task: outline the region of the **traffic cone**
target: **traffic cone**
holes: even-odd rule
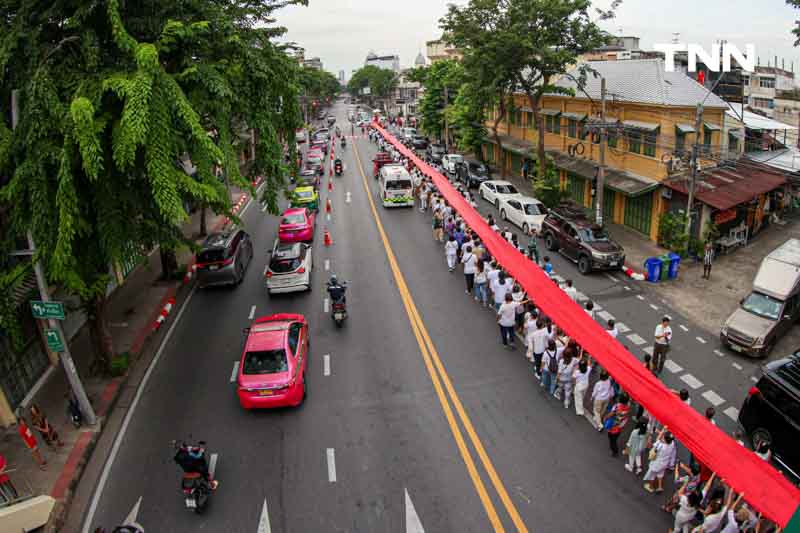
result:
[[[328,192],[332,192],[333,190],[333,181],[331,180],[329,180],[328,185]]]
[[[327,226],[324,231],[324,244],[327,248],[328,247],[332,245],[332,241],[329,230],[328,231]]]
[[[333,162],[332,159],[329,168],[329,176],[330,178],[333,174]]]
[[[329,197],[326,202],[326,213],[331,213],[332,211],[332,205],[331,200]]]

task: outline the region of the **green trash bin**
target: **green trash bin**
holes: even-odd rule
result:
[[[671,259],[669,252],[657,258],[661,261],[660,281],[664,281],[669,279],[669,270]]]

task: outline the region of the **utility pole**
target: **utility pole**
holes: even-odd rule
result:
[[[63,345],[63,351],[58,353],[65,373],[72,390],[78,402],[87,424],[93,426],[96,422],[96,416],[93,408],[88,398],[71,356],[68,342],[64,334],[59,320],[48,319],[48,325],[50,329],[57,331]],[[40,262],[36,257],[36,247],[32,232],[28,229],[27,236],[29,249],[19,255],[31,255],[41,301],[46,302],[50,301],[48,288],[43,269]],[[19,111],[18,90],[13,90],[11,97],[12,130],[16,129],[19,118]]]
[[[606,105],[606,80],[603,76],[601,79],[601,118],[600,136],[599,157],[599,165],[597,171],[597,178],[595,192],[596,216],[596,223],[601,226],[603,225],[603,208],[604,192],[605,170],[605,153],[607,134],[605,111]]]
[[[699,161],[700,138],[702,127],[703,105],[701,103],[697,105],[695,125],[695,141],[692,149],[691,168],[691,177],[689,185],[688,194],[687,209],[686,234],[689,235],[691,231],[692,221],[692,211],[694,200]]]
[[[445,113],[443,110],[444,119],[445,133],[445,137],[444,141],[445,145],[445,152],[449,154],[449,131],[447,118]],[[444,91],[444,110],[446,110],[448,103],[448,88],[445,84]]]

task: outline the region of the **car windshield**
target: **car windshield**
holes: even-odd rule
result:
[[[473,173],[481,175],[485,175],[487,174],[487,170],[485,166],[481,165],[477,164],[479,165],[471,165],[471,169]]]
[[[295,194],[298,198],[303,199],[312,199],[313,197],[313,192],[311,191],[296,191]]]
[[[448,159],[449,159],[449,161],[456,164],[459,163],[463,163],[463,157],[459,155],[450,155]]]
[[[197,258],[197,262],[202,263],[209,263],[223,261],[225,258],[225,250],[220,248],[213,249],[209,249],[203,250],[199,253]]]
[[[773,320],[778,320],[781,312],[782,305],[781,301],[761,293],[753,292],[742,302],[742,307],[745,311]]]
[[[293,214],[289,214],[284,216],[281,224],[284,225],[296,225],[305,223],[305,216],[301,213],[295,213]]]
[[[583,228],[578,230],[579,236],[583,242],[609,242],[609,237],[606,231],[602,228]]]
[[[385,186],[386,190],[397,190],[410,189],[412,188],[412,184],[410,180],[401,179],[403,180],[387,180]]]
[[[539,205],[534,203],[529,203],[527,204],[523,204],[523,208],[526,215],[539,215],[543,214],[543,213]]]
[[[247,352],[244,359],[243,374],[247,375],[268,374],[280,373],[288,371],[288,362],[284,349],[277,349],[279,350],[251,351]]]
[[[299,258],[285,258],[283,259],[274,259],[271,261],[269,269],[274,273],[278,274],[292,272],[296,270],[300,267],[301,262]]]
[[[496,192],[499,194],[517,194],[518,190],[512,185],[498,184],[496,186]]]
[[[444,148],[439,146],[431,146],[431,152],[436,154],[440,154],[444,153]]]

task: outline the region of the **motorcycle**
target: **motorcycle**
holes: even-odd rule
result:
[[[347,145],[346,138],[342,137],[341,142],[341,147],[342,149],[346,148]]]
[[[332,301],[331,310],[331,317],[337,327],[341,327],[348,316],[346,308],[346,302],[345,293],[347,286],[347,282],[343,282],[340,284],[332,285],[329,280],[327,289]]]
[[[341,160],[340,159],[336,159],[334,163],[334,170],[335,174],[337,177],[342,175],[343,171],[343,165]]]
[[[184,471],[181,480],[181,489],[184,497],[185,507],[201,515],[207,508],[211,494],[216,488],[217,482],[213,480],[216,463],[216,454],[212,454],[210,464],[206,462],[206,442],[200,441],[197,446],[188,445],[187,443],[174,441],[173,446],[176,451],[174,458],[175,462],[179,464]]]

